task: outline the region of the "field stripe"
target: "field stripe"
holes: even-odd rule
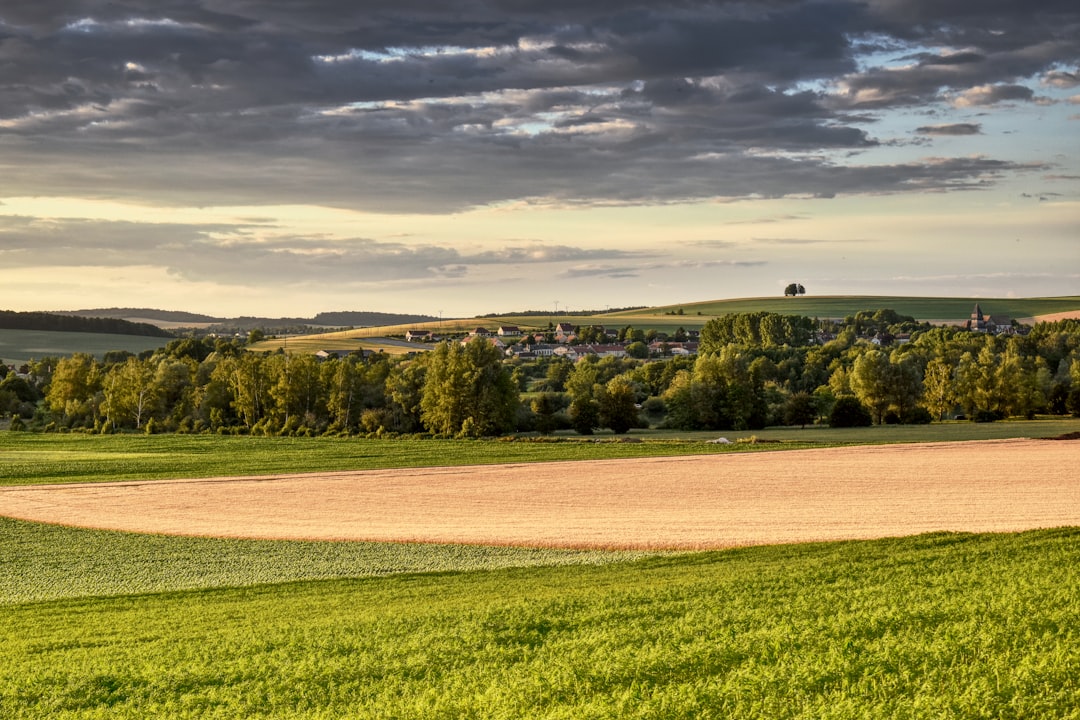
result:
[[[0,488],[0,516],[85,527],[171,534],[275,539],[401,541],[578,548],[695,549],[786,542],[875,538],[935,531],[1006,532],[1080,524],[1080,443],[1031,440],[994,441],[835,448],[747,454],[301,474],[233,478],[16,487]]]

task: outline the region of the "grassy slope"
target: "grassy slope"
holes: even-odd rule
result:
[[[0,485],[220,476],[480,464],[670,456],[743,451],[766,451],[828,445],[979,440],[1025,437],[1053,437],[1080,429],[1080,419],[1069,418],[985,424],[963,423],[840,429],[822,427],[774,428],[751,432],[634,432],[640,443],[617,442],[611,434],[597,435],[597,442],[575,436],[561,437],[546,441],[361,439],[355,438],[295,438],[200,435],[111,435],[0,433]],[[722,435],[735,442],[728,446],[703,442]],[[753,438],[778,441],[782,444],[753,444],[736,442]]]
[[[124,350],[135,353],[164,347],[171,339],[164,338],[94,333],[37,331],[0,329],[0,358],[6,363],[23,363],[33,359],[40,359],[47,356],[69,356],[78,352],[87,353],[100,357],[109,351]]]
[[[0,608],[0,715],[6,718],[285,717],[418,718],[865,718],[869,717],[1068,718],[1080,707],[1080,531],[1074,529],[996,536],[941,534],[899,540],[759,548],[574,568],[536,568],[274,585],[264,587],[21,604]]]
[[[966,320],[978,302],[986,315],[1002,315],[1019,319],[1040,315],[1080,309],[1080,296],[1051,298],[960,298],[881,296],[810,296],[795,297],[772,297],[700,302],[654,308],[647,311],[630,311],[609,316],[625,319],[650,316],[683,309],[687,316],[695,316],[699,312],[706,316],[755,311],[766,311],[826,318],[842,318],[864,310],[890,308],[902,314],[914,316],[917,320]]]
[[[408,330],[423,328],[437,332],[458,333],[480,326],[494,330],[500,325],[516,325],[524,329],[544,329],[550,323],[597,324],[613,327],[632,325],[644,329],[654,329],[670,332],[680,327],[688,329],[700,328],[710,317],[742,312],[765,311],[825,318],[842,318],[864,310],[890,308],[920,320],[953,320],[960,322],[968,318],[977,301],[986,315],[1003,315],[1018,319],[1080,309],[1080,296],[1047,298],[947,298],[892,296],[811,296],[792,297],[770,297],[709,301],[587,316],[515,316],[445,320],[441,323],[413,324],[367,328],[289,339],[290,345],[305,351],[334,348],[355,349],[358,339],[403,335]],[[257,349],[274,351],[281,341],[267,341],[256,346]],[[666,314],[680,309],[685,313],[680,316]]]

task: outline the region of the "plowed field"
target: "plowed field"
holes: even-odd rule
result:
[[[0,516],[96,528],[185,535],[263,538],[440,542],[564,547],[661,548],[715,548],[755,544],[900,536],[938,530],[1002,532],[1080,524],[1080,443],[1073,441],[1009,440],[1002,441],[876,446],[650,459],[389,470],[206,479],[0,488]]]

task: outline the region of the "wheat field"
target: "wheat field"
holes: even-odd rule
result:
[[[729,455],[279,475],[254,477],[9,487],[0,489],[0,516],[75,526],[165,534],[253,538],[432,542],[574,548],[698,549],[774,543],[891,537],[939,530],[1002,532],[1080,524],[1080,442],[1040,440],[995,441],[851,447]]]

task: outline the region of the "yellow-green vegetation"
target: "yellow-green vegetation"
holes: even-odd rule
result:
[[[156,592],[246,586],[319,579],[348,578],[424,572],[450,572],[528,566],[607,563],[643,557],[647,553],[403,543],[273,541],[164,536],[84,529],[18,521],[0,517],[0,606],[46,600],[138,594]]]
[[[0,716],[7,718],[328,718],[927,718],[1074,718],[1080,703],[1080,530],[1063,529],[1010,535],[938,534],[898,540],[752,548],[593,566],[528,568],[276,584],[254,587],[19,603],[0,608]]]

